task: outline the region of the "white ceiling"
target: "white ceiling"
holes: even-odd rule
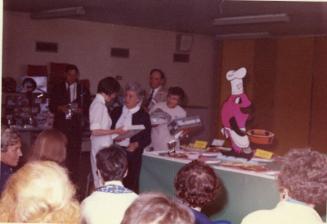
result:
[[[36,12],[53,9],[76,6],[84,6],[87,13],[83,16],[71,17],[72,19],[76,19],[144,27],[158,29],[214,35],[219,34],[260,32],[269,32],[272,36],[289,35],[314,35],[327,34],[327,2],[301,2],[241,1],[207,0],[4,0],[4,6],[5,10],[9,10],[27,12]],[[291,22],[283,23],[256,24],[221,26],[212,26],[213,18],[231,16],[240,16],[262,14],[274,14],[276,13],[288,13]]]

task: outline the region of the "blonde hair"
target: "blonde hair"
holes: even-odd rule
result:
[[[0,202],[0,221],[7,222],[37,222],[78,223],[80,218],[79,211],[79,203],[74,199],[75,189],[68,177],[66,170],[54,162],[46,161],[36,161],[34,162],[30,162],[25,165],[10,177],[2,194]]]
[[[174,224],[191,224],[195,223],[195,219],[192,212],[189,209],[189,208],[177,201],[169,198],[161,193],[150,192],[141,194],[130,206],[126,211],[123,219],[122,224],[167,224],[165,223]]]
[[[66,147],[67,139],[65,135],[61,132],[59,130],[53,129],[49,129],[41,132],[37,137],[33,145],[29,159],[30,161],[35,160],[48,160],[56,162],[61,164],[65,161],[66,157]]]

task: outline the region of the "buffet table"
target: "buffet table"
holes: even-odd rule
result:
[[[276,183],[275,176],[263,173],[251,171],[245,171],[232,168],[222,167],[218,165],[212,165],[212,166],[217,174],[223,181],[225,186],[227,198],[223,208],[222,207],[221,202],[217,201],[207,210],[205,212],[212,220],[221,219],[226,219],[232,221],[233,224],[239,224],[244,216],[255,210],[262,209],[270,209],[274,207],[279,200],[278,188]],[[164,157],[155,152],[144,152],[143,159],[140,181],[140,186],[141,192],[154,191],[159,191],[171,196],[174,196],[174,185],[173,187],[174,178],[178,171],[182,166],[191,161],[182,159]]]

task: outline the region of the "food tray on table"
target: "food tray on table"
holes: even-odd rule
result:
[[[166,157],[174,158],[179,159],[189,159],[189,156],[184,152],[161,152],[163,153],[159,153],[158,155]]]
[[[208,164],[214,164],[219,165],[217,164],[221,163],[221,160],[217,159],[217,157],[208,156],[201,154],[203,155],[199,155],[198,160],[202,161]]]
[[[230,151],[231,149],[232,148],[217,146],[213,146],[207,147],[203,149],[204,148],[197,148],[192,146],[186,145],[181,145],[180,148],[185,151],[188,152],[194,152],[202,154],[200,155],[212,156],[220,154],[223,151]]]
[[[263,165],[251,163],[235,162],[223,161],[225,162],[222,162],[218,165],[221,166],[226,167],[239,169],[243,170],[259,172],[265,172],[269,171],[269,169]]]
[[[219,160],[215,157],[202,156],[198,153],[194,152],[180,152],[176,151],[178,152],[162,152],[157,155],[176,159],[180,159],[189,160],[189,161],[198,159],[208,164],[216,164],[220,163],[220,160]]]

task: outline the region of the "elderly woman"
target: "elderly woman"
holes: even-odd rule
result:
[[[61,132],[59,130],[53,129],[49,129],[42,131],[37,137],[32,147],[29,157],[28,161],[41,160],[47,160],[55,162],[62,165],[64,164],[66,157],[66,149],[67,139],[65,135]]]
[[[314,207],[326,203],[327,197],[327,156],[316,151],[312,151],[309,149],[304,150],[291,150],[282,160],[282,167],[278,178],[278,182],[281,195],[281,200],[273,210],[262,210],[256,211],[248,215],[243,219],[242,224],[274,224],[278,223],[287,224],[323,224],[322,220],[318,213],[315,211]]]
[[[68,177],[66,170],[54,162],[46,161],[34,161],[26,164],[10,177],[4,190],[0,200],[0,221],[2,222],[33,223],[79,223],[79,203],[74,199],[75,189]]]
[[[112,129],[114,128],[127,127],[133,125],[144,125],[145,129],[130,138],[123,139],[123,140],[116,143],[123,147],[127,150],[128,166],[128,174],[124,181],[124,186],[132,190],[137,193],[139,192],[139,178],[142,160],[142,154],[145,147],[151,143],[151,124],[149,114],[142,109],[141,106],[144,95],[144,91],[140,85],[136,82],[128,83],[125,89],[125,99],[123,107],[118,107],[112,111],[111,115],[112,121]]]
[[[0,172],[0,193],[1,193],[8,179],[12,174],[13,172],[13,168],[17,166],[19,161],[19,159],[22,155],[21,146],[22,146],[21,142],[21,138],[17,132],[10,128],[1,127],[1,152],[0,159],[1,163]]]

